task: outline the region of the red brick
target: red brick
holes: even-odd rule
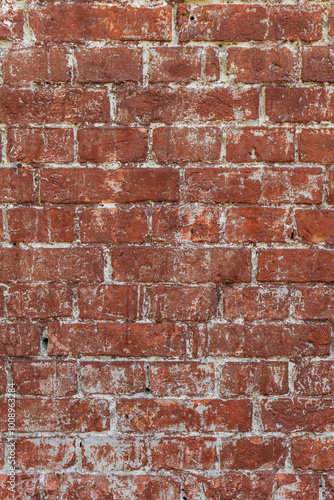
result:
[[[59,399],[21,398],[16,400],[16,428],[17,432],[26,432],[28,428],[30,432],[57,432],[61,431],[80,432],[89,432],[94,431],[99,432],[109,430],[110,425],[109,418],[109,401],[101,399],[85,399],[67,398]]]
[[[50,47],[30,47],[17,49],[15,48],[8,51],[5,55],[3,61],[3,73],[4,83],[8,84],[21,85],[27,83],[67,83],[70,79],[70,73],[67,65],[66,54],[66,48],[59,46],[52,46]]]
[[[144,88],[128,85],[118,92],[118,120],[123,123],[129,123],[138,122],[142,124],[153,122],[171,124],[182,121],[208,122],[217,120],[228,121],[240,119],[256,119],[259,115],[259,89],[237,89],[233,87],[220,86],[202,89],[181,87],[173,88],[163,85],[151,85]]]
[[[211,162],[220,159],[221,143],[220,132],[218,128],[214,128],[166,127],[153,129],[153,149],[159,163],[173,163],[196,162]]]
[[[330,341],[331,333],[329,325],[325,323],[283,325],[277,323],[246,325],[227,323],[217,324],[199,325],[194,331],[194,356],[209,356],[218,357],[227,356],[268,358],[275,356],[283,357],[322,356],[330,354]]]
[[[39,325],[30,323],[6,323],[0,325],[0,357],[24,356],[25,357],[38,355],[40,350],[40,337],[41,329]]]
[[[41,86],[29,89],[19,89],[4,85],[0,87],[0,120],[4,123],[13,123],[17,124],[38,123],[42,124],[63,122],[72,123],[79,123],[86,122],[90,123],[101,122],[108,122],[110,118],[110,108],[109,101],[106,89],[88,90],[83,88],[62,86],[59,87]]]
[[[180,396],[205,396],[214,393],[215,377],[214,365],[212,363],[204,364],[191,361],[189,362],[152,362],[150,365],[150,385],[151,393],[156,396],[169,396],[173,397]]]
[[[3,212],[0,208],[0,241],[2,241],[4,236],[3,229]],[[1,310],[1,305],[0,308]],[[0,301],[1,303],[1,299]]]
[[[334,498],[334,475],[332,474],[327,474],[325,480],[325,486],[326,490],[325,495],[325,500],[333,500]]]
[[[124,41],[128,40],[167,41],[171,40],[171,23],[172,13],[170,7],[152,8],[128,6],[80,4],[64,4],[40,6],[30,10],[30,24],[38,41],[76,42],[90,40],[117,40]]]
[[[334,204],[334,170],[330,170],[328,174],[329,182],[329,191],[327,200],[329,204]]]
[[[226,241],[237,243],[278,242],[285,242],[290,236],[286,227],[289,222],[288,217],[288,210],[283,208],[261,207],[232,207],[227,209],[224,237]]]
[[[1,470],[4,466],[5,462],[5,441],[2,437],[0,440],[0,464]],[[1,474],[0,476],[0,486],[1,484]],[[1,493],[1,485],[0,487],[0,495]]]
[[[221,377],[220,390],[223,395],[253,395],[256,393],[267,395],[274,394],[283,394],[289,392],[288,371],[288,363],[284,362],[265,362],[228,362],[223,365]]]
[[[103,262],[101,250],[96,248],[31,248],[27,249],[19,248],[4,248],[0,249],[0,256],[3,266],[0,270],[0,281],[6,283],[14,281],[28,282],[37,281],[64,281],[75,282],[102,281],[103,277]]]
[[[325,82],[334,82],[334,71],[332,62],[334,55],[333,48],[329,46],[311,46],[305,47],[304,45],[302,56],[302,81]]]
[[[267,500],[270,498],[275,499],[271,496],[274,479],[274,472],[265,471],[255,473],[251,473],[225,472],[220,475],[208,476],[203,476],[188,473],[185,478],[184,492],[188,500],[201,500],[201,497],[207,500],[214,500],[219,499],[219,497],[230,500],[248,500],[252,499],[261,500]],[[283,497],[276,497],[278,499]]]
[[[295,467],[306,470],[308,469],[317,470],[328,470],[333,469],[334,463],[334,440],[330,437],[299,436],[292,438],[292,462]]]
[[[216,460],[216,439],[212,437],[193,437],[177,438],[163,437],[153,442],[151,454],[152,458],[152,470],[157,471],[164,469],[167,470],[181,470],[194,469],[201,470],[214,469]]]
[[[219,80],[219,55],[218,50],[214,47],[209,47],[205,48],[199,47],[183,46],[185,47],[158,47],[150,49],[150,59],[149,78],[151,83],[169,82],[182,83],[189,83],[192,81],[200,81],[209,82]]]
[[[138,287],[130,285],[102,285],[98,286],[93,285],[89,286],[83,286],[78,288],[78,295],[79,317],[87,319],[125,320],[134,321],[137,315],[138,291]]]
[[[269,31],[266,37],[271,40],[281,40],[296,41],[294,40],[311,41],[320,40],[322,36],[322,7],[314,4],[309,8],[304,8],[300,6],[279,6],[270,8],[269,19]]]
[[[259,255],[258,268],[259,266],[258,280],[265,282],[323,282],[332,282],[334,278],[334,252],[326,249],[289,249],[284,248],[280,249],[272,249],[260,250]]]
[[[250,470],[262,468],[267,469],[284,468],[287,455],[287,442],[281,438],[275,437],[265,437],[255,436],[253,437],[236,438],[228,440],[223,440],[220,454],[221,468],[226,469],[246,469]]]
[[[101,500],[109,500],[111,493],[113,496],[113,500],[123,500],[127,498],[134,500],[173,500],[181,496],[181,483],[179,478],[173,476],[135,475],[95,475],[89,474],[85,475],[75,474],[48,474],[45,479],[45,496],[46,500],[67,500],[76,497],[81,500],[88,499],[92,492]]]
[[[251,282],[250,250],[245,248],[241,249],[216,247],[208,248],[196,248],[184,249],[176,247],[162,247],[147,246],[136,247],[118,246],[113,249],[113,262],[114,278],[121,281],[153,282],[157,283],[161,281],[177,281],[185,283],[230,282]]]
[[[98,163],[118,161],[123,162],[143,162],[146,157],[148,146],[148,138],[146,129],[132,128],[87,128],[78,130],[79,154],[79,162],[89,162]]]
[[[215,5],[193,6],[181,4],[179,8],[179,23],[180,41],[200,40],[209,41],[237,41],[264,40],[266,37],[266,32],[268,27],[267,12],[265,8],[259,5]]]
[[[213,399],[191,400],[163,400],[142,398],[142,399],[124,399],[117,400],[116,407],[119,432],[164,432],[168,433],[179,432],[208,432],[213,431],[217,432],[230,431],[247,431],[251,430],[252,410],[252,404],[250,400],[229,400]]]
[[[1,287],[0,285],[0,317],[4,316],[5,309],[4,308],[4,287]]]
[[[80,232],[81,242],[86,243],[144,243],[148,232],[148,223],[146,209],[138,206],[132,207],[116,206],[118,207],[107,207],[85,208],[80,209],[78,213],[79,215]]]
[[[6,365],[4,361],[1,361],[0,364],[0,393],[3,394],[6,392],[7,382]]]
[[[86,394],[133,394],[145,391],[145,377],[144,364],[139,362],[123,361],[88,361],[81,363],[81,389]]]
[[[10,285],[8,292],[8,299],[7,304],[8,314],[9,318],[42,319],[56,317],[67,317],[72,315],[72,297],[70,288],[64,284],[51,284],[27,285],[22,284],[16,285]]]
[[[160,285],[152,287],[151,298],[151,318],[158,322],[165,321],[207,321],[216,315],[218,300],[215,287],[214,285],[184,286],[175,285],[171,286],[165,285]]]
[[[67,396],[74,395],[77,391],[77,369],[76,362],[72,361],[47,361],[49,360],[37,361],[20,360],[12,362],[13,383],[18,394],[26,395],[47,396]]]
[[[49,162],[54,163],[71,163],[74,159],[74,138],[72,129],[54,128],[38,128],[38,129],[23,127],[9,129],[8,134],[8,159],[13,162],[19,161],[29,163]]]
[[[301,162],[312,162],[330,165],[334,163],[334,148],[333,144],[334,136],[334,131],[329,129],[319,129],[315,130],[308,129],[301,131],[301,132],[298,138],[300,157]]]
[[[23,25],[24,21],[23,10],[14,8],[12,1],[2,2],[0,10],[0,40],[8,40],[14,41],[23,39]]]
[[[252,83],[250,84],[266,82],[270,83],[275,82],[290,82],[294,80],[294,61],[293,52],[286,47],[268,47],[266,46],[262,48],[258,47],[228,47],[228,70],[235,78],[234,82]]]
[[[334,243],[334,210],[308,210],[305,209],[301,210],[297,210],[295,214],[296,224],[297,222],[298,237],[303,241],[311,243],[318,243],[323,242],[331,244]]]
[[[8,226],[10,241],[15,242],[44,242],[48,243],[63,242],[72,242],[75,238],[75,228],[74,217],[75,213],[72,207],[36,208],[30,207],[20,207],[7,210]]]
[[[334,33],[334,9],[332,5],[329,11],[329,35],[332,37]]]
[[[210,242],[219,242],[219,211],[218,207],[213,207],[193,205],[163,206],[156,207],[153,213],[152,225],[153,239],[160,242],[173,243],[181,243],[184,241],[201,242],[205,241]]]
[[[296,365],[296,369],[294,390],[297,394],[313,396],[331,395],[333,393],[334,385],[334,381],[333,377],[334,371],[334,363],[329,360],[315,361],[307,360],[303,360]]]
[[[223,300],[224,318],[230,320],[238,320],[242,318],[248,321],[261,320],[266,319],[270,321],[287,319],[289,315],[290,303],[290,291],[285,287],[276,287],[268,286],[264,287],[258,286],[250,286],[248,287],[227,287],[223,288]]]
[[[300,286],[296,287],[294,302],[295,308],[295,317],[299,319],[316,319],[331,320],[334,313],[334,290],[332,285],[324,286],[316,286]]]
[[[142,438],[136,437],[108,436],[85,436],[82,445],[82,460],[83,470],[92,471],[94,472],[99,471],[109,474],[111,470],[137,470],[147,466],[148,458],[148,452],[146,444]],[[131,478],[135,479],[136,475]]]
[[[142,80],[142,49],[133,47],[117,46],[112,47],[86,48],[77,47],[75,50],[76,66],[76,81],[79,83],[120,83],[126,81],[132,81],[136,82]]]
[[[41,173],[41,201],[55,203],[104,203],[133,202],[150,200],[155,201],[178,201],[179,175],[177,169],[166,168],[160,169],[140,168],[132,169],[122,168],[114,170],[107,170],[96,168],[85,168],[75,169],[60,168],[56,169],[43,169]]]
[[[320,168],[300,168],[296,167],[290,168],[277,167],[263,168],[235,168],[231,169],[223,168],[190,168],[186,169],[186,176],[185,181],[186,187],[185,200],[193,202],[197,201],[221,203],[260,203],[265,204],[270,203],[320,203],[322,199],[324,177]]]
[[[284,128],[246,127],[231,131],[228,136],[227,143],[227,161],[236,162],[254,162],[258,161],[271,162],[285,162],[294,161],[295,155],[294,136],[295,138],[294,129],[290,128]]]
[[[33,200],[34,187],[33,186],[33,169],[30,167],[25,167],[21,168],[0,168],[0,201],[5,203],[16,202],[29,202]]]
[[[281,398],[279,399],[266,399],[262,401],[262,418],[263,426],[265,431],[280,431],[289,433],[295,431],[318,432],[333,432],[334,422],[333,418],[334,414],[334,410],[333,399],[289,398]]]
[[[319,477],[315,474],[296,474],[298,475],[281,473],[276,476],[272,494],[272,498],[276,500],[291,500],[295,499],[302,500],[319,500]]]
[[[39,491],[39,480],[38,476],[29,475],[24,473],[17,473],[15,476],[15,492],[13,495],[13,490],[11,489],[10,476],[6,474],[0,474],[0,498],[4,499],[17,500],[39,500],[41,499]]]
[[[303,87],[285,88],[276,87],[266,89],[266,112],[270,120],[276,122],[300,122],[300,123],[312,121],[316,122],[327,121],[332,121],[334,118],[334,96],[326,88],[307,88]],[[302,138],[310,134],[310,130],[303,130],[301,134]],[[299,145],[305,147],[303,143]]]
[[[17,439],[16,446],[16,466],[25,470],[32,468],[35,470],[56,469],[66,469],[74,465],[76,459],[75,440],[66,436],[59,436],[55,437],[22,437]]]
[[[97,324],[67,324],[61,325],[56,323],[48,325],[49,341],[49,354],[55,356],[70,355],[74,356],[95,355],[122,356],[144,357],[157,356],[167,357],[184,356],[185,352],[185,327],[172,324],[165,324],[157,325],[144,323],[140,324],[109,324],[105,323]]]

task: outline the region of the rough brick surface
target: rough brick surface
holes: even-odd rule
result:
[[[0,10],[0,500],[334,500],[334,126],[334,7],[329,0],[68,0],[2,0]],[[11,436],[15,436],[15,488],[11,486]],[[16,390],[14,432],[12,387]]]

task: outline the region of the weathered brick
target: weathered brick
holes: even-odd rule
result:
[[[318,399],[312,398],[301,398],[266,399],[262,401],[262,420],[265,431],[280,431],[288,433],[295,431],[316,432],[333,432],[333,416],[334,412],[333,399],[327,398]]]
[[[250,395],[258,393],[266,395],[277,394],[284,394],[289,391],[288,370],[288,362],[262,362],[228,362],[224,364],[222,368],[220,388],[222,395]]]
[[[132,128],[116,128],[86,128],[78,130],[79,154],[79,161],[83,163],[86,162],[98,163],[118,161],[123,162],[143,162],[146,157],[148,146],[148,138],[146,129]]]
[[[138,287],[130,285],[102,285],[98,286],[82,286],[78,288],[78,295],[79,317],[87,319],[129,320],[134,321],[137,315],[138,291]]]
[[[77,391],[77,367],[75,361],[49,361],[47,360],[39,361],[18,360],[12,362],[12,370],[14,387],[18,394],[26,395],[47,396],[69,396],[74,395]]]
[[[161,281],[177,281],[187,283],[226,282],[251,282],[250,258],[251,258],[249,249],[240,249],[216,247],[211,248],[183,249],[176,247],[160,247],[148,246],[134,247],[120,246],[113,249],[113,267],[115,279],[122,281],[152,282],[157,283]]]
[[[201,470],[214,469],[216,458],[216,448],[217,446],[216,439],[212,437],[179,437],[177,438],[166,437],[153,441],[151,454],[152,458],[152,470],[157,471],[164,469],[167,470],[175,470],[194,469]]]
[[[76,65],[76,81],[79,83],[118,83],[128,81],[138,82],[142,80],[142,49],[133,47],[117,46],[111,47],[87,48],[76,47],[75,51]]]
[[[324,177],[321,168],[301,168],[297,167],[291,168],[276,167],[266,168],[235,168],[231,169],[223,168],[186,168],[185,184],[187,201],[196,202],[195,201],[221,203],[258,203],[262,204],[281,203],[303,203],[307,204],[320,203],[322,199]],[[334,175],[333,177],[333,201],[334,199]]]
[[[234,207],[228,208],[226,215],[225,230],[224,237],[227,242],[242,243],[275,242],[284,242],[291,236],[288,233],[286,226],[289,223],[288,218],[288,210],[283,208],[261,207]]]
[[[261,161],[268,162],[289,162],[294,161],[295,155],[295,149],[294,142],[295,138],[294,129],[290,128],[243,127],[245,128],[232,130],[228,135],[227,142],[227,160],[233,162],[257,162]]]
[[[61,431],[80,432],[86,432],[95,431],[99,432],[108,430],[110,426],[109,417],[109,402],[106,400],[93,398],[87,399],[65,398],[40,399],[41,398],[21,398],[16,400],[16,428],[17,432],[26,432],[27,428],[31,432],[57,432]]]
[[[290,82],[294,80],[294,59],[293,52],[286,47],[266,47],[229,47],[227,63],[229,72],[234,76],[236,82],[251,83],[249,84],[266,82],[270,83],[275,82]]]
[[[144,364],[139,362],[123,361],[86,361],[81,363],[81,389],[86,394],[133,394],[145,391],[145,377]]]
[[[223,295],[223,310],[224,318],[230,320],[238,320],[242,318],[248,321],[262,320],[265,319],[269,321],[287,319],[289,315],[290,303],[290,293],[288,287],[278,287],[268,286],[264,287],[258,286],[226,287],[222,289]]]
[[[53,128],[38,129],[23,127],[9,129],[8,134],[8,147],[7,151],[9,160],[13,162],[18,161],[28,163],[71,163],[74,159],[74,138],[72,129]]]
[[[93,280],[98,282],[103,280],[103,261],[101,249],[96,248],[71,248],[0,248],[0,257],[4,266],[0,270],[0,282],[9,283],[13,281],[27,282],[40,281],[54,281],[87,282]]]
[[[332,244],[334,241],[334,210],[328,210],[324,209],[320,210],[313,210],[299,209],[301,210],[296,210],[295,217],[297,225],[298,237],[303,241],[310,243],[316,243],[323,242]]]
[[[111,491],[115,500],[123,500],[130,497],[134,500],[150,500],[151,498],[155,500],[172,500],[178,498],[181,493],[181,483],[179,478],[175,476],[147,475],[142,474],[138,475],[95,475],[89,474],[85,475],[73,474],[48,474],[45,478],[45,498],[48,500],[67,500],[76,496],[81,500],[89,498],[92,492],[102,500],[108,500]]]
[[[22,40],[24,34],[23,29],[24,19],[23,10],[15,7],[14,6],[12,1],[3,1],[0,10],[0,40],[17,41]]]
[[[55,437],[22,437],[17,439],[16,446],[17,467],[27,470],[32,468],[35,470],[48,470],[52,469],[59,470],[66,469],[73,466],[75,463],[76,458],[75,441],[74,439],[66,436],[59,436]]]
[[[149,324],[145,323],[131,324],[110,324],[106,323],[94,324],[64,324],[54,323],[48,325],[49,339],[49,354],[56,356],[70,355],[74,356],[93,355],[124,356],[143,357],[152,356],[173,357],[185,355],[186,342],[185,327],[172,324]]]
[[[22,284],[16,285],[10,285],[8,289],[8,297],[7,304],[8,316],[11,318],[34,319],[42,319],[56,317],[67,317],[72,315],[72,296],[70,288],[65,284],[51,284],[27,285]]]
[[[295,317],[299,319],[318,319],[329,320],[333,317],[334,311],[334,291],[332,285],[318,286],[317,285],[309,286],[297,286],[294,296]]]
[[[219,242],[219,209],[215,207],[192,205],[180,205],[176,206],[168,205],[163,205],[155,208],[152,219],[152,227],[153,239],[160,242],[173,243],[181,243],[185,241],[200,242]]]
[[[334,363],[329,360],[315,361],[307,360],[303,360],[296,365],[296,371],[294,389],[296,393],[305,396],[305,395],[312,396],[320,396],[329,395],[333,394],[334,384],[333,376],[334,372]]]
[[[329,182],[329,190],[327,199],[328,203],[333,204],[334,204],[334,170],[330,170],[328,174]]]
[[[161,127],[153,130],[153,149],[159,163],[168,163],[201,162],[210,162],[220,160],[221,144],[220,132],[218,128],[170,127]]]
[[[64,203],[126,203],[150,200],[155,201],[178,201],[179,175],[178,170],[169,168],[155,169],[146,168],[107,170],[97,168],[59,169],[43,169],[41,173],[41,198],[43,202]]]
[[[173,397],[178,396],[205,396],[214,393],[215,372],[213,363],[204,364],[191,361],[189,362],[152,362],[150,365],[150,389],[152,394],[156,396],[169,396]]]
[[[43,6],[38,6],[30,10],[30,24],[38,41],[45,42],[55,41],[60,42],[77,42],[89,40],[116,40],[125,41],[130,40],[165,41],[171,40],[171,26],[172,16],[171,7],[148,8],[143,6],[137,7],[129,5],[123,6],[112,5],[76,4],[50,4]]]
[[[0,494],[3,499],[20,500],[40,500],[39,485],[39,477],[36,475],[30,475],[23,473],[17,473],[15,476],[15,491],[13,495],[13,489],[9,487],[11,486],[10,480],[10,476],[6,474],[0,474]]]
[[[238,438],[227,440],[223,440],[222,447],[220,451],[221,468],[226,469],[246,469],[250,470],[262,468],[268,469],[283,468],[286,460],[288,449],[287,443],[284,439],[276,437],[255,437]]]
[[[286,500],[296,498],[303,500],[319,500],[319,476],[315,474],[290,474],[280,473],[276,476],[271,497],[275,500],[286,499]]]
[[[174,285],[175,286],[161,285],[157,285],[152,288],[151,295],[151,318],[158,322],[165,321],[207,321],[211,319],[216,315],[218,300],[215,287],[214,285],[184,286]]]
[[[0,393],[3,394],[6,392],[7,382],[6,365],[4,361],[1,361],[0,364]],[[1,456],[1,452],[0,454]],[[0,461],[1,463],[1,459]]]
[[[73,208],[69,207],[38,208],[28,207],[11,208],[7,212],[9,239],[13,242],[43,242],[47,243],[66,242],[72,242],[75,238],[75,225],[74,218],[75,212]]]
[[[5,309],[4,308],[4,287],[1,287],[0,285],[0,317],[4,316]]]
[[[330,344],[331,330],[329,325],[325,323],[299,324],[287,325],[274,323],[264,324],[254,324],[244,325],[229,323],[203,324],[194,329],[194,356],[203,357],[210,356],[217,357],[228,356],[269,358],[275,356],[297,358],[301,356],[325,356],[330,354]]]
[[[295,467],[306,470],[308,469],[317,470],[329,470],[333,469],[334,462],[333,445],[333,438],[327,437],[301,436],[292,438],[292,462]]]
[[[29,47],[9,50],[5,55],[3,62],[3,75],[4,83],[8,84],[21,85],[27,83],[67,83],[70,79],[70,74],[66,58],[67,54],[65,48],[61,46],[51,46],[49,47]]]
[[[219,54],[217,49],[213,47],[204,48],[198,47],[184,46],[186,47],[158,47],[150,49],[150,57],[149,78],[151,83],[169,82],[182,83],[188,83],[192,81],[198,81],[209,82],[219,80]]]
[[[0,357],[24,356],[25,357],[38,355],[40,350],[40,339],[41,329],[38,324],[26,323],[20,322],[22,323],[4,323],[0,325]]]
[[[0,119],[2,123],[17,124],[37,123],[41,124],[67,122],[65,123],[83,123],[108,122],[110,117],[110,108],[109,101],[106,89],[98,89],[92,90],[83,88],[62,86],[58,87],[40,86],[30,89],[21,89],[4,85],[0,87]]]
[[[138,122],[142,124],[147,124],[151,122],[170,124],[181,121],[208,122],[217,120],[228,121],[240,119],[256,119],[259,115],[259,89],[239,89],[224,86],[206,87],[200,89],[185,87],[170,88],[164,85],[151,85],[144,88],[140,88],[132,86],[126,86],[118,92],[118,120],[122,123],[129,123]]]
[[[300,156],[301,162],[312,162],[330,165],[334,162],[334,146],[333,148],[334,131],[329,129],[315,129],[317,130],[306,129],[301,132],[298,138]]]
[[[138,437],[106,436],[87,436],[83,438],[82,447],[82,464],[84,470],[93,472],[100,471],[108,474],[112,470],[137,470],[147,466],[148,458],[147,445],[144,439]],[[136,476],[132,476],[133,481]]]
[[[121,206],[115,207],[82,208],[78,211],[80,230],[80,238],[82,243],[144,243],[148,232],[148,224],[147,213],[144,207],[136,206],[133,207]]]
[[[0,168],[0,201],[4,203],[17,202],[32,202],[34,194],[33,179],[33,169],[30,167],[25,167],[21,168]]]
[[[307,46],[303,47],[302,60],[302,81],[325,82],[334,82],[334,71],[332,62],[334,57],[334,53],[332,47],[328,46]]]
[[[301,249],[284,248],[280,249],[268,249],[259,251],[258,271],[258,280],[264,282],[332,282],[334,278],[334,252],[328,249]]]
[[[124,399],[117,400],[116,407],[118,428],[120,432],[185,432],[236,431],[247,431],[251,429],[252,409],[252,402],[246,399],[234,400],[209,399],[203,400],[176,400],[140,399]]]
[[[267,36],[268,39],[273,40],[284,40],[293,41],[297,40],[308,41],[313,41],[320,40],[322,36],[322,7],[318,5],[314,4],[308,8],[299,6],[275,6],[270,8],[269,19],[269,30]]]

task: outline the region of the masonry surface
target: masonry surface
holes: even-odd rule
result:
[[[159,0],[63,1],[3,0],[0,9],[0,125],[1,145],[0,190],[0,500],[334,500],[334,352],[331,347],[334,306],[334,6],[330,1],[289,0],[247,1],[191,0],[187,3]],[[16,391],[16,494],[10,491],[8,399],[12,382]]]

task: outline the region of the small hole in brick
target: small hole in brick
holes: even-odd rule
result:
[[[146,389],[145,387],[145,392],[150,393],[150,389],[148,386]]]
[[[129,415],[127,414],[125,414],[125,418],[129,418]]]
[[[16,167],[17,165],[17,168],[21,168],[22,167],[22,163],[18,162],[20,163],[17,163]]]
[[[46,338],[42,340],[42,346],[44,350],[47,350],[48,348],[48,339]]]
[[[294,240],[294,230],[292,230],[291,235],[291,240]]]
[[[18,243],[14,242],[12,243],[13,247],[16,247],[18,245],[16,244]]]
[[[192,15],[190,18],[191,21],[194,21],[195,19],[194,15],[193,17]]]

